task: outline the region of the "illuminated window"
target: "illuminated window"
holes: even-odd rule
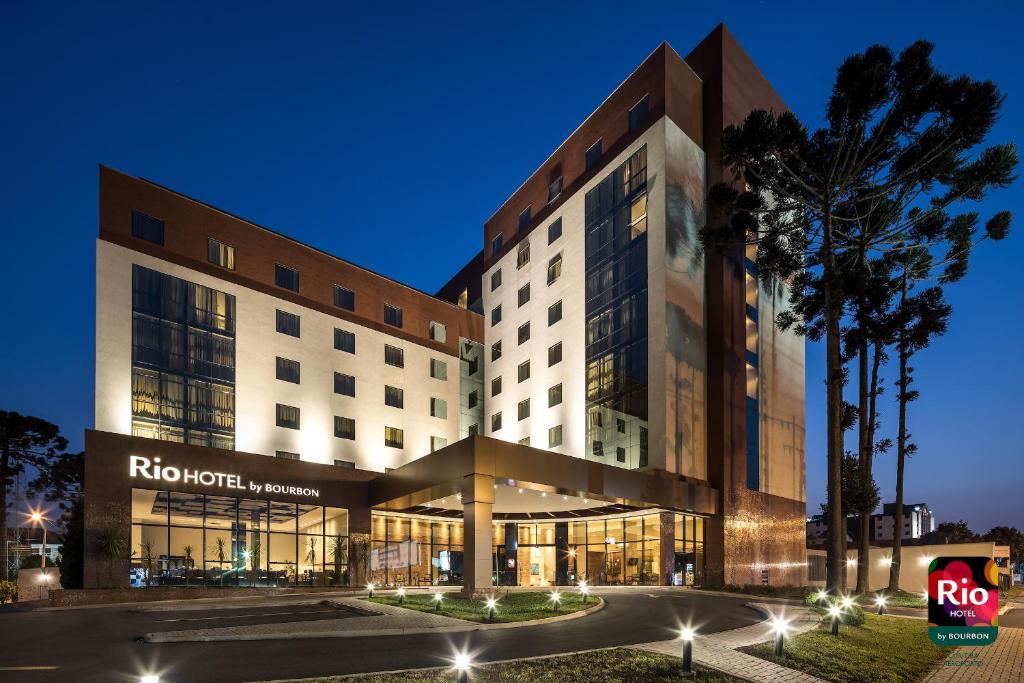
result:
[[[211,237],[208,240],[208,258],[210,262],[221,267],[231,270],[235,270],[235,251],[234,247],[223,243]]]
[[[385,437],[384,439],[386,447],[401,449],[404,448],[404,433],[402,429],[388,426],[385,426]]]
[[[630,235],[631,239],[635,239],[646,232],[647,228],[647,195],[645,194],[632,202],[630,209]]]
[[[517,248],[517,269],[520,269],[529,263],[530,259],[530,244],[528,239],[524,239],[519,244]]]
[[[560,277],[562,268],[562,256],[560,252],[549,261],[547,272],[547,284],[550,285],[556,281]]]
[[[548,447],[551,448],[561,446],[563,441],[562,429],[562,425],[558,425],[548,429]]]

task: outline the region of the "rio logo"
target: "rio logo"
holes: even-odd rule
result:
[[[987,645],[995,641],[998,633],[998,597],[999,569],[994,560],[986,557],[940,557],[931,561],[928,572],[928,601],[929,637],[934,643],[944,646],[976,646]]]

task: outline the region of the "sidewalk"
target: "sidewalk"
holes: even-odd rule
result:
[[[996,642],[988,646],[960,648],[955,649],[940,667],[925,679],[925,683],[972,683],[977,682],[1006,683],[1014,683],[1024,680],[1024,629],[1008,628],[1000,628]],[[972,656],[976,654],[981,666],[960,665],[969,664],[971,660],[964,660],[965,651],[971,651]]]
[[[821,679],[738,651],[736,649],[774,639],[770,623],[770,615],[774,613],[785,614],[792,619],[790,636],[808,631],[816,627],[820,620],[819,616],[811,610],[801,607],[792,607],[783,611],[764,603],[750,603],[751,607],[765,614],[767,620],[750,626],[696,638],[694,642],[693,657],[695,662],[731,675],[760,683],[821,683]],[[635,646],[640,649],[678,657],[681,650],[681,640],[675,639]]]

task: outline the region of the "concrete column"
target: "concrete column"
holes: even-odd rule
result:
[[[675,516],[673,512],[662,511],[660,515],[660,553],[659,564],[660,570],[659,585],[671,585],[671,579],[674,572],[675,549],[674,524]]]
[[[494,477],[482,475],[470,475],[464,479],[462,495],[464,514],[464,550],[463,573],[464,582],[463,595],[474,596],[490,595],[493,591],[492,570],[493,527],[492,518],[494,499]]]

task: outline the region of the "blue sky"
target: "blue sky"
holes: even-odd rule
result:
[[[159,182],[425,290],[435,290],[482,246],[482,223],[606,95],[664,39],[684,54],[718,23],[725,21],[791,108],[811,126],[818,122],[837,66],[844,57],[875,42],[903,47],[919,37],[933,41],[941,68],[995,80],[1008,98],[992,141],[1018,140],[1024,115],[1024,79],[1019,70],[1019,35],[1024,16],[1019,3],[903,2],[820,3],[812,2],[601,3],[288,3],[154,3],[43,3],[13,0],[0,7],[0,116],[4,163],[0,169],[0,232],[5,275],[0,297],[7,322],[0,328],[0,408],[41,416],[61,425],[77,449],[92,422],[95,238],[97,231],[97,163]],[[977,531],[1001,522],[1024,527],[1024,451],[1019,442],[1022,320],[1014,295],[1022,238],[1019,224],[1006,242],[980,248],[967,278],[948,293],[954,310],[950,331],[914,362],[921,398],[912,406],[911,426],[921,451],[908,465],[908,499],[929,502],[942,519],[966,518]],[[822,350],[812,344],[808,349],[808,509],[816,511],[825,490]],[[988,201],[982,211],[1021,210],[1021,183]],[[877,472],[885,500],[893,496],[894,456],[881,456]],[[887,402],[881,416],[887,430],[895,421],[895,407]]]

